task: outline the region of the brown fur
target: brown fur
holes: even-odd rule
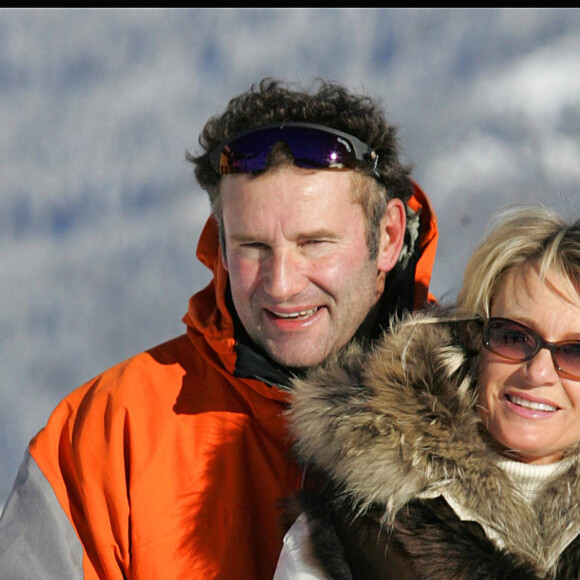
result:
[[[380,523],[395,534],[405,510],[421,493],[446,490],[471,510],[476,512],[500,537],[510,557],[536,571],[538,578],[577,578],[557,575],[558,558],[564,548],[560,542],[563,530],[580,522],[580,490],[578,461],[561,477],[541,493],[534,505],[528,505],[493,461],[495,456],[475,408],[473,375],[478,361],[475,353],[464,346],[464,324],[435,322],[431,315],[424,314],[400,323],[395,332],[385,335],[367,355],[353,345],[303,379],[295,382],[294,400],[288,412],[291,429],[297,440],[296,450],[301,460],[327,475],[336,491],[333,497],[343,499],[361,515],[380,507]],[[418,553],[413,558],[427,557]]]

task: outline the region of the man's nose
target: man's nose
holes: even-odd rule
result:
[[[287,300],[300,293],[307,286],[307,277],[305,271],[304,259],[298,256],[290,249],[274,249],[264,265],[264,271],[263,286],[268,295],[278,302],[282,302]]]

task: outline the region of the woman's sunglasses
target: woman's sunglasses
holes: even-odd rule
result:
[[[529,328],[522,324],[506,318],[492,317],[485,322],[483,333],[483,344],[486,349],[495,354],[512,361],[523,362],[530,360],[535,357],[543,347],[550,351],[554,365],[561,374],[573,379],[580,379],[580,341],[567,341],[552,343],[545,340]]]
[[[218,174],[251,173],[264,170],[267,165],[268,156],[273,145],[279,142],[284,142],[292,153],[294,164],[302,168],[321,169],[351,169],[370,162],[376,178],[381,179],[377,170],[378,156],[372,148],[354,136],[326,126],[299,122],[283,122],[241,132],[224,141],[210,152],[210,161]]]

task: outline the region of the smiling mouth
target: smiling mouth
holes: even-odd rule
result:
[[[314,315],[318,311],[318,307],[316,307],[311,309],[303,311],[288,313],[286,313],[271,311],[274,316],[278,318],[285,319],[305,319],[310,317]]]
[[[534,402],[512,395],[506,395],[506,398],[512,403],[525,408],[538,411],[550,412],[554,412],[558,410],[558,408],[554,406],[550,405],[544,403]]]

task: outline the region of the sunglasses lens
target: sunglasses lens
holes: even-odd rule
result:
[[[249,173],[257,171],[265,167],[268,153],[271,145],[262,134],[243,136],[227,145],[222,149],[219,161],[219,172],[222,174],[239,173]]]
[[[559,344],[555,352],[555,358],[558,365],[562,372],[576,378],[580,378],[580,342],[572,342],[566,343]]]
[[[538,344],[537,337],[527,329],[514,322],[493,320],[487,326],[484,338],[486,347],[493,352],[499,355],[512,360],[522,361],[531,357],[536,350]]]
[[[217,170],[222,174],[239,173],[248,173],[260,171],[266,168],[268,156],[273,146],[279,142],[285,143],[294,158],[294,163],[300,167],[316,169],[354,167],[358,161],[354,146],[348,139],[328,131],[314,128],[285,126],[258,130],[239,137],[226,144],[220,152]]]

